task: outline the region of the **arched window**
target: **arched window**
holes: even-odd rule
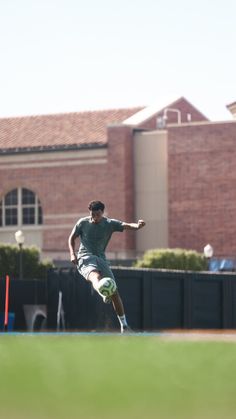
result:
[[[19,188],[13,190],[6,194],[0,203],[0,227],[14,226],[33,225],[38,225],[42,224],[43,220],[42,213],[42,209],[40,201],[35,193],[28,189],[24,188]]]

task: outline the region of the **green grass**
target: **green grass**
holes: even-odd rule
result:
[[[236,409],[236,344],[231,342],[183,342],[163,340],[158,337],[148,336],[97,336],[77,335],[67,336],[63,335],[7,336],[1,335],[0,340],[0,417],[4,419],[70,419],[74,418],[89,419],[117,419],[196,418],[206,419],[234,418]]]

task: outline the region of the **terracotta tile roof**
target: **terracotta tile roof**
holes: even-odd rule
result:
[[[229,108],[236,105],[236,102],[233,102],[227,105],[225,106],[228,108]]]
[[[99,145],[105,145],[107,140],[106,135],[106,126],[113,123],[120,123],[143,108],[137,106],[137,108],[91,111],[75,113],[21,117],[0,119],[0,153],[32,150],[55,149],[92,146]]]

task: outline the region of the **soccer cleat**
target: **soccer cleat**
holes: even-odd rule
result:
[[[122,334],[127,333],[127,334],[134,333],[134,331],[127,325],[121,325],[121,332]]]

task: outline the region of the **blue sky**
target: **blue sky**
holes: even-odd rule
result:
[[[236,101],[236,31],[235,27],[236,5],[235,0],[164,0],[0,0],[0,45],[1,55],[0,78],[0,117],[70,112],[126,107],[156,105],[165,106],[179,97],[184,96],[211,120],[224,120],[232,118],[225,105]]]

